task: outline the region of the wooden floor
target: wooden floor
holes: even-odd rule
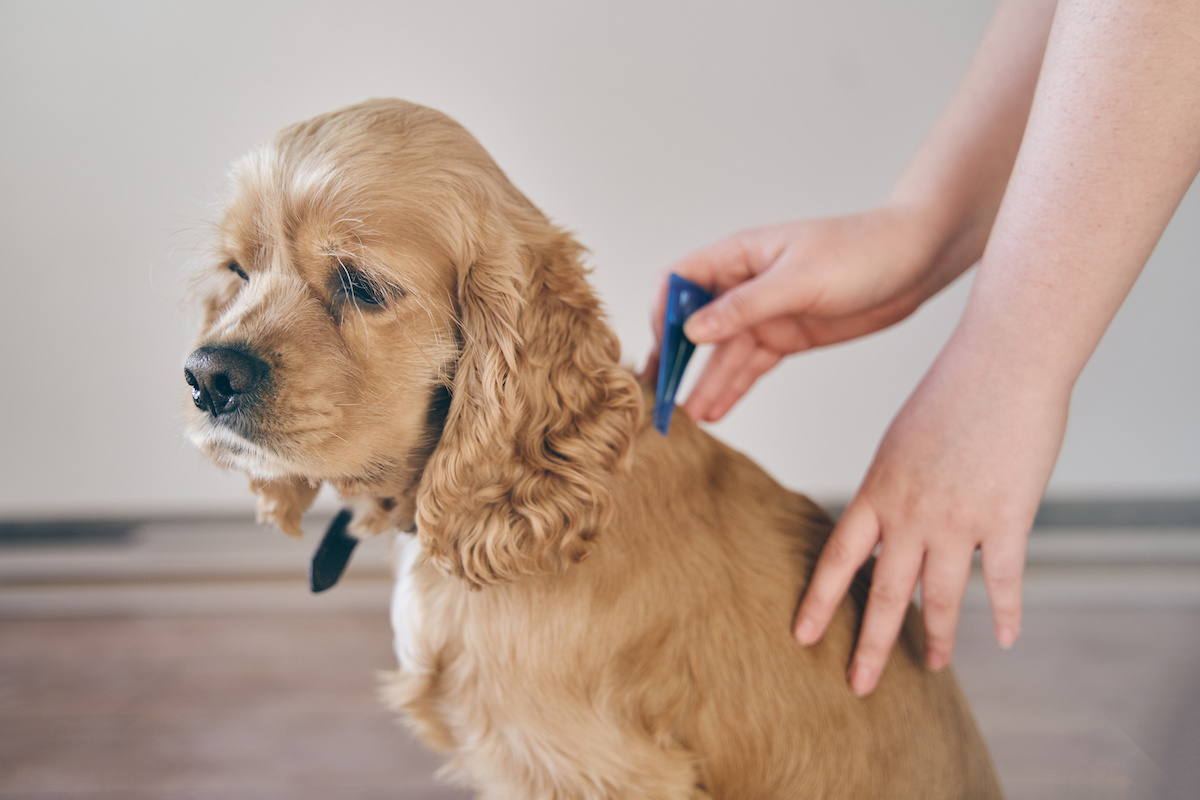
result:
[[[132,542],[0,550],[0,798],[130,800],[313,800],[329,798],[466,798],[468,793],[441,785],[433,776],[439,761],[421,748],[376,702],[377,671],[394,667],[386,609],[388,580],[383,549],[363,550],[343,585],[318,598],[305,593],[302,570],[309,548],[233,526],[201,525],[143,532]],[[1127,543],[1142,557],[1129,559],[1116,539],[1077,540],[1095,559],[1065,558],[1051,541],[1031,556],[1026,626],[1018,646],[1006,653],[996,646],[979,584],[972,585],[955,662],[1011,799],[1200,798],[1200,559],[1193,538],[1164,533],[1154,558],[1145,557],[1148,539]]]
[[[198,799],[445,798],[470,796],[447,791],[431,777],[438,762],[410,739],[375,701],[375,671],[392,667],[387,622],[383,615],[358,612],[308,616],[285,614],[126,619],[8,619],[0,625],[0,798]]]

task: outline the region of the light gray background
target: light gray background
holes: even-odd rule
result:
[[[991,14],[991,3],[956,0],[678,3],[621,0],[583,4],[540,2],[9,2],[0,3],[0,238],[0,517],[242,511],[252,507],[242,479],[204,463],[180,436],[180,411],[189,398],[180,368],[193,334],[183,297],[184,275],[202,257],[204,233],[230,161],[286,124],[369,97],[398,96],[438,107],[471,128],[525,194],[592,248],[595,279],[631,363],[641,361],[649,344],[648,307],[653,276],[677,257],[744,226],[861,209],[881,201],[951,94]],[[1069,434],[1050,492],[1055,496],[1172,495],[1200,493],[1200,314],[1200,195],[1191,192],[1078,386]],[[851,495],[884,429],[950,332],[966,294],[964,280],[898,328],[862,341],[793,359],[768,378],[715,432],[765,465],[785,484],[825,499]]]

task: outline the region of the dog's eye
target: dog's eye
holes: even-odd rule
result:
[[[342,296],[360,306],[371,307],[377,307],[385,304],[386,296],[382,290],[356,270],[342,263],[338,271],[340,283],[340,292]]]
[[[238,275],[241,279],[248,280],[248,275],[237,262],[232,262],[228,265],[228,269]]]

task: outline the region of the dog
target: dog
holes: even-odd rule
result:
[[[780,486],[749,459],[716,440],[678,413],[666,438],[649,425],[650,394],[620,362],[619,346],[586,279],[581,246],[522,195],[469,133],[440,112],[401,101],[377,99],[290,126],[234,166],[234,188],[216,232],[215,255],[195,288],[203,307],[202,334],[184,369],[194,398],[186,423],[190,440],[215,463],[247,473],[261,518],[296,536],[320,485],[331,484],[350,509],[355,537],[399,532],[393,618],[400,669],[386,678],[385,697],[427,744],[449,755],[445,771],[486,798],[856,798],[996,798],[1001,793],[985,746],[950,670],[931,672],[921,665],[923,633],[913,608],[875,693],[858,699],[844,680],[870,578],[863,572],[820,643],[803,649],[791,639],[792,616],[832,522],[813,502]]]

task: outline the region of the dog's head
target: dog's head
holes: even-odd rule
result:
[[[184,370],[195,402],[187,423],[190,439],[215,462],[248,473],[263,516],[293,534],[321,483],[330,483],[355,509],[353,532],[367,534],[415,525],[438,566],[479,586],[579,561],[608,514],[611,481],[625,459],[641,417],[641,396],[633,376],[618,365],[619,348],[583,275],[580,247],[518,192],[466,130],[436,111],[398,101],[372,101],[289,127],[234,166],[234,191],[219,226],[217,254],[198,286],[204,309],[203,333]]]

